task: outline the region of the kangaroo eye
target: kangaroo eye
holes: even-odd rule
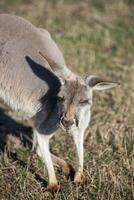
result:
[[[87,100],[83,100],[78,103],[81,105],[85,105],[90,104],[90,100],[88,98]]]

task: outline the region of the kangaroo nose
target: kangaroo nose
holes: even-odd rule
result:
[[[63,118],[61,120],[62,125],[67,128],[68,128],[75,123],[74,122],[73,120],[67,120]]]

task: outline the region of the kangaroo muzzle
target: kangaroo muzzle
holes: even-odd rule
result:
[[[69,129],[74,123],[75,125],[75,119],[68,119],[64,117],[62,117],[60,121],[61,125],[66,129]]]

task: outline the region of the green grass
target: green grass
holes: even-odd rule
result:
[[[58,200],[130,200],[134,198],[134,99],[133,79],[134,67],[134,13],[133,15],[134,5],[132,1],[115,0],[107,2],[106,0],[84,1],[77,0],[63,1],[47,1],[39,0],[41,1],[32,0],[24,1],[20,0],[8,1],[1,0],[0,5],[0,12],[6,12],[16,14],[26,18],[36,25],[42,27],[47,28],[62,50],[68,65],[74,71],[80,74],[86,73],[91,74],[97,74],[122,83],[118,88],[105,92],[96,92],[94,95],[94,104],[92,110],[92,119],[85,142],[85,160],[84,165],[86,181],[84,185],[76,186],[69,180],[56,168],[57,177],[63,188],[62,192],[53,195],[47,191],[43,179],[47,181],[47,175],[43,175],[43,167],[42,163],[36,156],[30,161],[30,151],[28,147],[24,147],[21,143],[15,148],[9,138],[8,149],[15,153],[7,157],[7,152],[1,153],[0,160],[0,200],[33,200],[37,199],[42,200],[49,200],[53,199]],[[71,137],[64,133],[59,133],[60,137],[55,136],[51,141],[52,151],[56,154],[75,165],[75,161],[74,146]],[[14,132],[8,130],[8,126],[4,119],[0,126],[0,134],[7,132],[14,134]]]

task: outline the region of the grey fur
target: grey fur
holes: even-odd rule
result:
[[[93,89],[107,89],[116,86],[116,83],[105,81],[95,76],[86,76],[82,78],[70,71],[66,65],[65,61],[61,52],[47,31],[43,29],[37,28],[27,21],[22,18],[13,15],[1,14],[0,17],[0,72],[1,76],[0,81],[0,98],[13,110],[24,118],[28,118],[32,119],[35,136],[38,152],[38,154],[42,156],[48,170],[50,188],[57,184],[57,182],[53,167],[49,150],[49,140],[60,126],[65,130],[71,133],[73,136],[76,147],[78,159],[78,168],[75,177],[75,182],[80,182],[82,176],[83,166],[83,136],[84,132],[87,127],[90,120],[90,110],[92,102],[92,93]],[[69,127],[65,125],[69,123]]]

